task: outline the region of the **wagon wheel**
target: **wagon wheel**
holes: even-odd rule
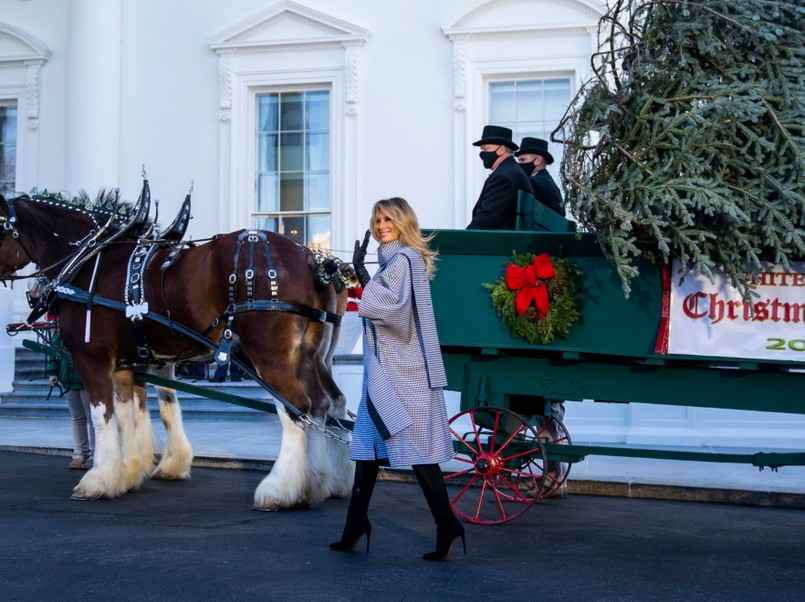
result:
[[[454,448],[457,454],[453,462],[446,466],[445,479],[448,484],[461,483],[461,490],[453,498],[451,504],[455,513],[470,522],[480,524],[498,524],[512,520],[530,508],[541,492],[547,460],[543,444],[535,429],[514,412],[495,407],[477,407],[458,414],[449,420]],[[449,468],[456,465],[455,471]]]
[[[545,476],[540,493],[539,499],[544,499],[550,497],[560,490],[567,480],[572,465],[567,462],[557,462],[549,460],[546,464]],[[545,443],[564,445],[571,445],[572,441],[570,435],[562,422],[552,416],[545,416],[539,425],[537,433],[540,439]]]

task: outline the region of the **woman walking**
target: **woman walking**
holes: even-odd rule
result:
[[[371,531],[368,508],[380,466],[412,466],[437,526],[436,550],[425,554],[423,559],[433,561],[446,560],[454,543],[460,538],[465,551],[464,529],[453,513],[439,464],[454,457],[443,392],[446,381],[431,303],[429,280],[434,271],[435,252],[430,250],[421,234],[415,213],[403,198],[391,198],[374,203],[370,225],[362,244],[356,241],[353,265],[363,288],[359,312],[363,320],[364,379],[362,396],[354,428],[350,458],[356,462],[354,484],[341,540],[330,544],[330,549],[338,551],[352,550],[365,534],[368,554]],[[380,268],[372,279],[365,270],[364,261],[370,234],[379,242],[378,256]]]

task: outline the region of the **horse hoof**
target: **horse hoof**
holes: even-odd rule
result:
[[[100,499],[101,497],[100,495],[95,497],[85,496],[81,494],[80,494],[75,493],[71,494],[70,499],[76,501],[92,501]]]
[[[252,509],[256,511],[269,512],[276,512],[284,510],[296,510],[309,508],[310,506],[309,502],[305,501],[301,501],[289,506],[285,507],[275,506],[263,507],[253,506]]]

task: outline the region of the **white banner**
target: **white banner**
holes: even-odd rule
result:
[[[679,262],[674,260],[672,273],[668,354],[672,354],[805,362],[805,262],[794,262],[790,271],[779,265],[765,263],[758,278],[756,292],[760,295],[745,304],[739,293],[729,285],[725,274],[714,270],[714,283],[703,275],[688,274],[680,286],[679,281]]]

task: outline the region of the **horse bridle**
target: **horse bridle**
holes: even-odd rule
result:
[[[32,256],[19,236],[19,232],[16,225],[17,221],[16,210],[14,204],[14,199],[5,199],[8,212],[8,217],[0,215],[0,223],[2,227],[0,230],[0,246],[4,241],[9,231],[16,240],[31,263],[36,263]],[[48,266],[39,269],[33,273],[19,276],[0,276],[0,280],[4,281],[9,280],[21,280],[39,276],[44,274],[50,270],[63,264],[71,258],[68,256]],[[86,240],[96,234],[97,230],[91,230],[87,235],[77,241],[66,241],[69,246],[79,246]],[[66,237],[56,232],[52,232],[55,237],[64,241]]]

